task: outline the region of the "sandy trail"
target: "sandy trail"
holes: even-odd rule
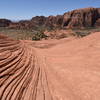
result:
[[[65,40],[60,40],[60,43],[42,42],[35,44],[35,46],[33,45],[34,43],[30,41],[15,41],[4,36],[0,35],[0,100],[100,100],[100,32],[97,32],[86,37],[79,39],[74,39],[70,41],[69,42],[66,38]],[[44,48],[41,48],[41,44],[43,47]],[[46,43],[46,47],[45,45],[42,45],[45,44]]]

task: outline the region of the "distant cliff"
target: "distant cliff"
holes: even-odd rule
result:
[[[8,27],[12,22],[10,20],[6,19],[0,19],[0,27]]]
[[[0,27],[4,26],[5,27],[13,28],[24,29],[29,29],[41,26],[45,27],[56,28],[78,28],[93,27],[99,27],[100,25],[100,8],[84,8],[82,9],[78,9],[68,12],[67,12],[62,15],[52,16],[46,17],[42,16],[38,16],[34,17],[30,20],[25,21],[24,19],[24,21],[20,21],[16,23],[12,22],[8,20],[2,21],[1,19],[0,22]]]

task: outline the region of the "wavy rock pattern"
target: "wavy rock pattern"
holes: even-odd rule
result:
[[[0,35],[0,100],[100,100],[100,32],[97,32],[81,39],[77,39],[69,41],[69,43],[67,39],[62,40],[61,39],[59,44],[51,48],[44,48],[42,49],[38,48],[34,48],[33,42],[29,41],[16,41],[2,35]],[[41,45],[39,44],[37,43],[37,45]]]
[[[42,99],[40,100],[45,100],[45,97],[46,95],[44,91],[45,87],[43,86],[42,86],[45,81],[41,78],[46,78],[44,77],[43,77],[43,73],[41,71],[39,64],[37,65],[38,62],[34,62],[37,61],[37,57],[33,54],[35,54],[35,51],[30,47],[27,48],[27,45],[23,44],[25,43],[21,41],[15,41],[6,37],[2,35],[0,35],[0,100],[37,100],[39,99],[35,97],[39,97]],[[41,96],[37,96],[37,95],[41,95]],[[38,88],[41,87],[43,88]],[[47,84],[46,82],[45,84]],[[47,99],[49,100],[49,98]]]

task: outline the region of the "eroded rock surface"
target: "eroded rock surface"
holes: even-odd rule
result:
[[[69,39],[60,40],[59,44],[52,46],[49,48],[45,47],[43,48],[39,48],[39,45],[48,44],[50,44],[50,41],[43,42],[41,41],[37,43],[38,47],[34,47],[34,45],[32,41],[16,41],[5,36],[1,35],[0,36],[0,100],[100,100],[100,47],[100,32],[98,32],[85,37],[80,39],[76,39],[69,41],[67,40]],[[52,39],[52,45],[54,41]]]

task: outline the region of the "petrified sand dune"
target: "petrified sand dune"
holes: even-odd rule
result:
[[[100,48],[100,32],[99,32],[80,39],[75,39],[68,42],[66,38],[62,43],[62,39],[60,43],[50,48],[45,48],[41,49],[39,48],[35,48],[34,45],[30,45],[34,42],[16,41],[14,40],[2,35],[0,35],[0,100],[100,100]]]

